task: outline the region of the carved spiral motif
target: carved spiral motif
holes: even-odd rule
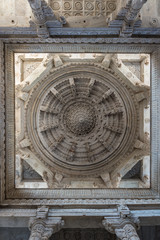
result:
[[[136,132],[136,110],[134,101],[132,95],[122,82],[110,73],[102,69],[98,66],[90,64],[73,64],[64,67],[52,73],[38,86],[33,90],[33,94],[29,101],[26,115],[28,119],[27,131],[31,142],[37,154],[42,157],[44,161],[58,170],[70,175],[78,175],[80,170],[81,175],[98,174],[106,168],[108,169],[119,161],[119,156],[123,156],[128,151],[132,148]]]

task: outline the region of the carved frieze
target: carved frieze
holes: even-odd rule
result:
[[[71,0],[67,1],[67,0],[64,1],[60,0],[50,0],[50,2],[49,3],[55,14],[59,14],[61,17],[61,15],[67,18],[71,16],[107,16],[115,10],[117,6],[117,0],[109,0],[111,1],[105,0],[101,1],[93,0],[92,1],[88,0],[83,1],[81,0],[77,1]]]

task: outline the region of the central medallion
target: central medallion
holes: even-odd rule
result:
[[[73,133],[77,136],[81,136],[85,135],[89,133],[94,129],[96,121],[96,117],[94,107],[86,103],[80,102],[79,102],[69,106],[66,110],[65,114],[64,115],[64,122],[68,130]]]

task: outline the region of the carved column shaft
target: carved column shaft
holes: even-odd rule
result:
[[[42,1],[40,0],[28,0],[29,3],[31,7],[32,11],[32,19],[35,24],[36,24],[38,37],[46,38],[49,37],[49,34],[48,30],[46,26],[46,18],[42,8]]]
[[[134,22],[135,21],[138,14],[141,9],[146,2],[148,0],[133,0],[130,8],[129,9],[129,10],[126,16],[127,23],[130,24]]]
[[[42,23],[42,25],[45,24],[46,20],[43,12],[41,4],[41,0],[28,0],[29,3],[31,7],[33,15],[33,21],[37,24],[41,25]]]
[[[143,6],[147,1],[148,0],[132,0],[130,1],[129,2],[129,3],[127,7],[127,11],[125,16],[122,28],[121,36],[126,36],[128,37],[132,35],[134,26],[137,20],[138,20],[137,17],[140,11]]]

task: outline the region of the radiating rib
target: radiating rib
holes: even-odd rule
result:
[[[88,96],[90,96],[91,92],[96,81],[96,80],[91,78],[91,79],[88,85]]]
[[[98,103],[100,103],[107,99],[109,97],[114,93],[110,88],[109,90],[104,93],[101,99]]]
[[[69,81],[71,89],[72,94],[75,98],[76,94],[76,88],[74,80],[74,78],[69,78]]]

